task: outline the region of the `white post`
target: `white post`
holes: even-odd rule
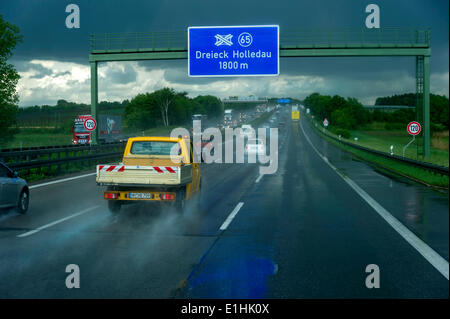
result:
[[[413,142],[414,142],[415,138],[415,135],[413,135],[413,137],[411,141],[406,145],[405,146],[403,149],[403,157],[405,157],[405,151],[408,146]]]

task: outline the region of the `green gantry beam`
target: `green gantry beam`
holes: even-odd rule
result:
[[[410,56],[423,57],[423,71],[420,78],[416,76],[416,81],[422,81],[423,87],[423,98],[418,100],[423,105],[416,105],[416,110],[421,109],[423,132],[423,155],[427,158],[430,154],[430,107],[429,102],[430,76],[429,59],[431,54],[429,30],[403,30],[395,28],[389,28],[385,30],[378,29],[373,31],[344,29],[339,31],[321,30],[298,31],[289,33],[285,38],[281,37],[280,57],[324,57],[379,56]],[[91,35],[90,40],[91,51],[89,57],[91,69],[91,114],[97,121],[98,95],[98,62],[123,61],[188,59],[186,40],[186,33],[159,32],[161,33],[137,33],[119,34]],[[93,131],[93,143],[98,144],[97,129]]]

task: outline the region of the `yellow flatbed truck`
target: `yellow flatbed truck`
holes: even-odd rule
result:
[[[292,106],[291,113],[291,117],[292,121],[299,121],[300,113],[298,109],[298,106]]]
[[[193,145],[189,139],[164,137],[135,137],[128,139],[123,156],[122,162],[117,164],[101,164],[96,166],[96,181],[98,186],[108,186],[103,196],[108,202],[109,210],[113,213],[119,212],[122,205],[139,201],[150,201],[164,203],[175,207],[178,211],[183,212],[187,200],[194,198],[198,201],[201,184],[200,164],[193,161]]]

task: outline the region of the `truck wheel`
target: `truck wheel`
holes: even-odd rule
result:
[[[28,191],[24,189],[21,193],[19,199],[17,206],[17,210],[20,214],[24,214],[27,212],[29,204],[29,195]]]
[[[110,212],[114,214],[114,213],[118,213],[120,211],[122,203],[118,201],[112,200],[108,200],[108,207]]]

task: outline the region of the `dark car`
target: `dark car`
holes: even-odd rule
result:
[[[13,171],[4,164],[0,162],[0,209],[7,208],[15,208],[19,213],[24,214],[28,210],[29,200],[29,189],[26,181],[18,176],[18,172]]]

